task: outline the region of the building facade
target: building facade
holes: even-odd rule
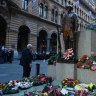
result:
[[[28,43],[31,43],[33,46],[33,50],[38,52],[41,53],[46,52],[44,53],[51,52],[57,52],[59,43],[58,42],[58,33],[57,27],[60,27],[62,22],[63,16],[65,13],[65,6],[70,2],[67,0],[37,0],[35,3],[35,0],[31,1],[33,0],[6,0],[1,0],[0,3],[0,44],[3,45],[8,48],[13,47],[14,47],[14,49],[18,51],[22,51],[23,47],[24,49]],[[69,0],[73,3],[74,10],[73,10],[79,17],[79,27],[78,31],[83,31],[81,30],[86,29],[86,25],[93,21],[93,19],[96,15],[96,12],[95,12],[93,7],[94,3],[90,8],[90,3],[88,6],[86,2],[87,2],[87,0],[83,1],[84,0],[79,0],[80,6],[78,9],[76,6],[76,2],[72,0],[73,1]],[[91,13],[92,15],[92,16],[90,15]]]

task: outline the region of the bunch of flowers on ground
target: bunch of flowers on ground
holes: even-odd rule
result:
[[[79,68],[90,69],[93,63],[93,61],[92,57],[87,55],[83,55],[82,57],[81,55],[81,59],[80,57],[77,63],[77,67]]]
[[[74,87],[77,83],[78,85],[78,80],[76,80],[72,78],[65,78],[67,79],[63,79],[61,82],[63,87],[64,86],[69,87]]]
[[[74,52],[72,48],[68,49],[67,49],[64,54],[63,57],[65,60],[73,59],[74,55]]]

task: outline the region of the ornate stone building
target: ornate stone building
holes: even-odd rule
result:
[[[95,4],[96,3],[92,0],[76,0],[80,2],[78,3],[77,1],[77,4],[75,0],[69,0],[73,3],[74,7],[73,11],[77,14],[78,14],[79,18],[79,29],[78,30],[80,31],[85,30],[87,25],[92,22],[93,22],[95,17],[96,17]]]
[[[20,51],[24,48],[25,48],[28,43],[30,43],[33,45],[33,49],[41,53],[44,52],[57,52],[58,48],[58,35],[57,26],[60,26],[63,18],[64,11],[65,6],[68,2],[68,0],[37,0],[37,2],[32,2],[32,0],[1,0],[0,3],[0,44],[3,45],[8,48],[13,47],[15,48],[13,49]],[[85,7],[83,0],[80,0],[80,9],[76,8],[75,4],[73,1],[74,8],[74,12],[76,12],[79,16],[79,31],[83,30],[88,23],[91,22],[91,19],[89,15],[88,16],[89,9],[92,10],[93,18],[96,13],[93,9],[88,7],[87,4]]]
[[[5,47],[9,48],[13,46],[16,50],[20,51],[24,48],[25,48],[28,43],[30,43],[33,45],[33,49],[38,51],[39,52],[43,52],[43,51],[47,52],[51,51],[56,52],[57,50],[57,37],[58,39],[57,26],[59,26],[61,24],[61,20],[63,9],[64,9],[63,2],[59,3],[53,0],[41,0],[32,4],[32,1],[30,0],[10,0],[1,0],[0,3],[0,39],[0,44],[5,46]],[[1,9],[2,7],[2,11]]]

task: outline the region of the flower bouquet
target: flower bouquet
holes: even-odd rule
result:
[[[20,83],[16,83],[16,86],[20,87],[19,88],[19,89],[24,90],[30,88],[32,86],[30,82],[18,82]]]
[[[74,52],[72,48],[68,49],[67,49],[63,55],[63,58],[66,60],[73,60],[74,58]]]
[[[58,58],[58,54],[57,54],[50,56],[50,58],[48,60],[48,65],[55,65]]]
[[[42,96],[48,96],[48,92],[44,92],[43,91]]]
[[[77,83],[78,85],[78,80],[70,78],[65,78],[67,79],[63,79],[61,82],[63,87],[64,86],[69,87],[74,87]]]
[[[87,55],[82,55],[84,56],[80,56],[82,57],[78,60],[77,65],[78,68],[90,69],[93,63],[93,61],[92,57]]]
[[[5,94],[14,94],[19,92],[19,91],[18,87],[11,83],[14,81],[11,82],[10,80],[10,82],[5,84],[4,87],[3,91],[2,89],[4,95]]]
[[[41,96],[42,95],[41,91],[34,90],[29,92],[24,92],[24,96]]]

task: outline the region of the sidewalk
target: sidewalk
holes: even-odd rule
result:
[[[22,78],[22,74],[23,70],[22,71],[22,66],[19,65],[19,60],[16,59],[11,63],[0,64],[0,82],[6,82],[12,80],[18,80]],[[31,76],[37,75],[36,74],[36,65],[37,63],[40,64],[40,73],[47,74],[47,61],[43,62],[42,60],[36,60],[32,62]]]

